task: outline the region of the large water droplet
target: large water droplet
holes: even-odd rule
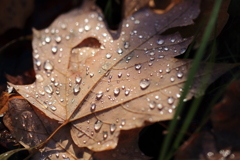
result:
[[[112,57],[111,53],[107,53],[106,56],[107,59],[110,59]]]
[[[140,81],[140,85],[141,89],[145,89],[150,85],[150,81],[147,79],[143,79]]]
[[[137,70],[141,69],[142,65],[141,67],[141,64],[135,64],[135,69]]]
[[[101,128],[103,124],[102,121],[98,120],[97,120],[94,125],[94,129],[97,131]]]
[[[113,133],[116,129],[116,124],[111,124],[110,127],[110,132]]]
[[[126,96],[129,95],[130,91],[130,89],[126,89],[124,93]]]
[[[173,97],[169,97],[167,101],[169,105],[170,104],[173,104],[174,100],[174,98]]]
[[[149,104],[149,108],[152,109],[154,109],[156,106],[156,102],[155,101],[151,101]]]
[[[120,92],[120,88],[115,88],[113,92],[115,93],[113,94],[117,96]]]
[[[44,87],[45,92],[49,93],[50,94],[54,93],[53,92],[53,89],[51,85],[48,85]]]
[[[98,99],[102,98],[103,94],[103,92],[101,91],[96,94],[96,98]]]
[[[164,40],[160,39],[161,40],[157,40],[157,44],[161,45],[164,44]]]
[[[56,36],[58,37],[55,37],[55,41],[58,43],[62,42],[61,41],[61,37],[60,36]]]
[[[74,94],[78,94],[80,91],[80,86],[81,85],[77,84],[73,87],[73,92]]]
[[[50,72],[54,69],[53,63],[49,60],[46,60],[44,63],[44,67],[45,71]]]

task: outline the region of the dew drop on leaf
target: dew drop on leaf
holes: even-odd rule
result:
[[[115,88],[114,91],[113,91],[115,96],[117,96],[120,92],[120,88]]]
[[[46,43],[50,43],[51,39],[50,37],[46,37],[45,40]]]
[[[103,137],[105,140],[108,136],[108,132],[107,131],[103,131]]]
[[[130,89],[126,89],[124,93],[125,93],[126,96],[129,95],[130,91]]]
[[[94,129],[97,131],[101,128],[103,124],[101,120],[97,120],[94,125]]]
[[[76,84],[73,88],[73,92],[74,94],[78,94],[80,92],[80,88],[79,84]]]
[[[46,72],[51,72],[54,68],[53,64],[50,60],[46,60],[44,63],[44,68]]]
[[[116,129],[116,124],[111,124],[110,127],[110,132],[113,133]]]
[[[183,77],[183,73],[182,72],[178,72],[177,75],[178,78],[182,78]]]
[[[96,94],[96,99],[101,99],[103,95],[103,92],[101,91]]]
[[[57,46],[53,46],[51,49],[52,52],[55,53],[59,50],[58,49]]]
[[[136,70],[142,69],[140,68],[142,67],[141,64],[136,64],[135,67]]]
[[[120,47],[117,51],[118,54],[122,54],[123,52],[123,51]]]
[[[91,111],[94,111],[96,108],[96,104],[94,103],[92,103],[90,107]]]
[[[50,94],[54,93],[53,92],[53,89],[51,85],[48,85],[44,87],[45,92],[49,93]]]
[[[164,44],[164,40],[160,39],[161,40],[157,40],[157,44],[161,45]]]
[[[77,84],[80,84],[82,79],[81,77],[76,77],[75,80]]]
[[[154,109],[156,106],[156,102],[155,101],[151,101],[149,104],[149,108],[152,109]]]
[[[109,59],[113,56],[109,53],[107,53],[106,56],[107,59]]]
[[[169,97],[167,101],[169,105],[170,104],[173,104],[174,100],[174,98],[173,97]]]
[[[140,87],[141,89],[145,89],[150,85],[150,81],[147,79],[142,79],[140,82]]]
[[[58,43],[62,42],[61,41],[61,37],[60,36],[56,36],[58,37],[55,37],[55,41]]]

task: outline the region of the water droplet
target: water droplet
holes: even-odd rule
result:
[[[170,68],[166,68],[165,72],[166,70],[166,73],[170,73],[171,69]]]
[[[141,69],[142,65],[141,67],[141,64],[135,64],[135,69],[137,70]]]
[[[118,78],[121,78],[122,74],[121,72],[119,73],[118,74]]]
[[[129,95],[130,91],[130,89],[126,89],[128,90],[124,90],[126,91],[124,92],[126,96]]]
[[[121,124],[123,127],[126,123],[126,120],[124,118],[121,122]]]
[[[55,53],[59,50],[58,49],[57,46],[53,46],[51,49],[52,52]]]
[[[107,53],[106,56],[107,59],[109,59],[113,56],[109,53]]]
[[[170,104],[173,104],[174,100],[174,98],[173,97],[169,97],[167,101],[169,105]]]
[[[50,106],[50,108],[51,110],[56,111],[58,109],[54,106]]]
[[[44,87],[45,92],[49,93],[50,94],[54,93],[53,92],[53,89],[51,85],[48,85]]]
[[[175,39],[171,38],[170,40],[173,44],[175,41]]]
[[[51,39],[50,37],[46,37],[45,40],[46,43],[50,43]]]
[[[154,109],[156,106],[156,102],[155,101],[151,101],[149,104],[150,109]]]
[[[150,85],[150,81],[147,79],[143,79],[140,81],[140,85],[141,89],[145,89]]]
[[[115,88],[114,91],[113,91],[115,96],[117,96],[120,92],[120,88]]]
[[[85,31],[89,31],[91,28],[91,26],[87,25],[84,27]]]
[[[103,131],[103,137],[105,140],[108,136],[108,132],[107,131]]]
[[[58,43],[62,42],[61,41],[61,37],[60,36],[56,36],[58,37],[55,37],[55,41]]]
[[[46,60],[44,63],[44,67],[45,71],[50,72],[52,71],[54,67],[53,64],[50,60]]]
[[[94,111],[96,108],[96,104],[94,103],[92,103],[90,107],[91,111]]]
[[[118,54],[122,54],[123,52],[123,51],[120,47],[117,51]]]
[[[80,77],[76,77],[75,80],[76,83],[79,84],[81,83],[82,78]]]
[[[160,110],[164,109],[163,108],[162,104],[157,104],[157,108]]]
[[[183,48],[180,50],[180,54],[181,54],[185,53],[186,49],[187,48]]]
[[[102,98],[103,94],[103,92],[101,91],[96,94],[96,98],[98,99]]]
[[[80,88],[79,84],[76,84],[73,88],[73,92],[74,94],[78,94],[80,92]]]
[[[161,45],[164,44],[164,40],[160,39],[161,40],[157,40],[157,44]]]
[[[37,81],[41,82],[45,79],[41,76],[43,75],[37,74],[35,75],[37,76],[35,76],[37,80]]]
[[[177,75],[178,78],[182,78],[183,77],[183,73],[182,72],[178,72]]]
[[[41,65],[41,61],[39,60],[35,60],[35,63],[37,67],[40,67]]]
[[[129,42],[125,42],[124,44],[124,48],[127,49],[129,48],[130,44]]]
[[[111,124],[110,127],[110,132],[113,133],[116,129],[116,124]]]
[[[170,49],[168,47],[164,47],[164,50],[167,51]]]
[[[98,120],[97,120],[94,125],[94,129],[97,131],[101,128],[103,124],[102,121]]]
[[[174,76],[173,78],[172,76],[170,79],[171,82],[174,82],[175,80]]]

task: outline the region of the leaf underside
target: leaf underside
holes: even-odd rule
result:
[[[46,157],[54,158],[63,157],[68,157],[72,159],[87,159],[91,157],[101,160],[101,156],[110,154],[107,150],[117,148],[112,155],[112,159],[117,157],[129,159],[138,154],[144,159],[137,147],[135,138],[131,150],[137,151],[133,154],[124,154],[124,150],[118,142],[120,131],[144,127],[147,121],[151,123],[164,120],[168,120],[172,118],[192,61],[184,59],[175,59],[174,57],[184,53],[186,49],[191,42],[192,38],[182,38],[178,32],[172,35],[160,35],[166,30],[173,27],[190,25],[199,13],[199,6],[200,0],[185,0],[163,14],[156,14],[146,7],[141,9],[125,19],[117,32],[108,30],[101,11],[90,1],[86,1],[82,7],[60,16],[46,29],[39,31],[34,30],[33,53],[34,68],[36,73],[36,81],[29,85],[17,85],[11,84],[31,105],[23,100],[12,100],[9,105],[9,113],[3,118],[6,124],[21,143],[26,147],[34,146],[43,142],[58,128],[58,132],[52,137],[43,150],[37,153],[33,158]],[[201,80],[206,76],[210,76],[211,82],[229,68],[225,66],[212,64],[213,71],[205,72],[203,67],[196,73],[195,80],[186,99],[190,99],[195,94]],[[22,108],[16,107],[17,102],[21,104]],[[104,151],[103,153],[95,151]]]

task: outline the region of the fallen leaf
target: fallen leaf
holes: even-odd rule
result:
[[[97,152],[113,149],[117,147],[120,131],[143,127],[149,122],[151,123],[172,118],[192,61],[173,58],[185,52],[192,38],[182,38],[179,33],[161,36],[160,34],[169,28],[188,25],[193,23],[192,19],[196,18],[199,13],[199,0],[185,0],[163,14],[156,14],[146,7],[136,12],[131,16],[124,19],[117,32],[112,32],[105,27],[104,17],[99,9],[90,1],[86,1],[81,8],[72,11],[57,18],[50,27],[40,31],[34,30],[33,51],[34,68],[36,73],[36,81],[29,85],[18,85],[10,84],[22,96],[35,107],[18,110],[16,106],[17,102],[12,102],[10,105],[15,112],[9,111],[4,122],[21,143],[27,147],[38,145],[41,143],[46,146],[35,155],[35,159],[54,156],[68,157],[75,159],[87,159]],[[194,83],[191,88],[186,100],[195,95],[203,77],[210,76],[210,83],[230,67],[226,65],[214,65],[213,71],[204,71],[206,64],[202,62],[202,67],[196,74]],[[17,116],[21,120],[14,120]]]

